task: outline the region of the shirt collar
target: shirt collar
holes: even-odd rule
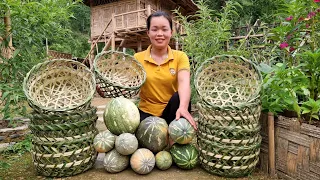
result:
[[[145,61],[151,62],[156,64],[156,63],[151,57],[151,49],[152,45],[149,45],[146,51],[144,58]],[[173,60],[174,59],[173,52],[173,51],[169,45],[167,46],[168,52],[168,57],[163,63],[163,64],[169,61],[169,60]]]

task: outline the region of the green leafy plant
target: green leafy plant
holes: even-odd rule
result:
[[[281,59],[284,65],[283,68],[271,67],[276,71],[267,73],[264,83],[264,89],[262,93],[262,97],[264,108],[269,111],[277,113],[286,110],[292,110],[296,112],[299,118],[302,117],[303,119],[307,118],[310,124],[314,120],[319,120],[319,107],[320,73],[320,28],[319,24],[320,18],[320,8],[318,0],[294,0],[287,4],[283,14],[279,14],[283,19],[279,26],[273,29],[271,39],[279,46],[278,50],[272,55],[276,58]],[[281,99],[285,102],[282,106],[275,106],[271,101]],[[275,80],[278,82],[274,84],[269,82],[273,82]],[[286,98],[282,98],[287,91]],[[280,90],[277,86],[281,87]]]

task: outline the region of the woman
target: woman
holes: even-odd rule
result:
[[[168,44],[172,35],[172,19],[167,13],[160,11],[154,13],[147,18],[147,33],[152,44],[144,51],[134,54],[135,58],[141,63],[146,71],[147,76],[145,84],[141,87],[139,108],[140,114],[140,119],[142,120],[149,116],[157,116],[166,120],[168,124],[175,119],[177,120],[181,117],[187,119],[194,128],[197,129],[196,124],[190,113],[191,106],[190,101],[191,92],[190,83],[190,66],[188,56],[182,51],[172,50]]]

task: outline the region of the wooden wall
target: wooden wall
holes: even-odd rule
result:
[[[146,9],[148,5],[151,5],[151,9],[155,11],[160,8],[159,1],[157,0],[123,0],[115,2],[91,7],[91,38],[94,37],[99,36],[105,27],[112,17],[112,13],[115,13],[115,15],[138,10],[139,9]],[[145,23],[147,16],[146,12],[142,13],[139,13],[139,21],[137,20],[138,16],[138,13],[134,13],[128,14],[121,16],[116,17],[116,23],[117,29],[130,28],[132,27],[145,26]],[[107,32],[112,32],[112,26],[110,25],[107,30]]]

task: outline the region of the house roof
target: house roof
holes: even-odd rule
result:
[[[194,2],[192,1],[194,0],[170,0],[172,2],[180,6],[188,12],[186,13],[193,13],[198,10],[198,8]],[[83,0],[84,4],[88,6],[95,6],[110,3],[115,2],[120,0]],[[160,0],[166,3],[168,0]]]

